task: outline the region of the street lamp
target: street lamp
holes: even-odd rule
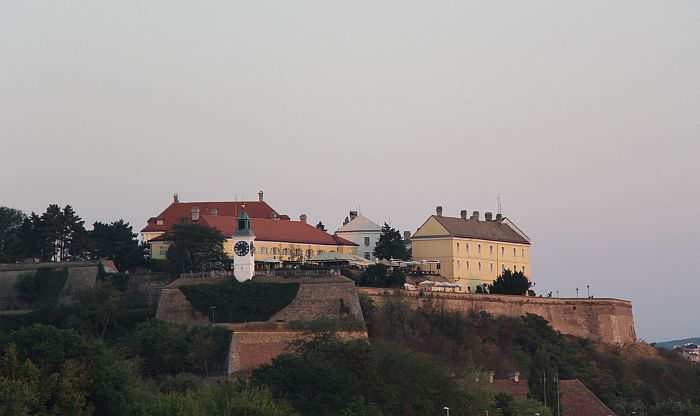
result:
[[[579,290],[580,289],[576,288],[576,296],[578,299],[579,295]]]
[[[216,306],[210,306],[210,309],[212,313],[212,324],[216,323],[215,322],[215,314]]]
[[[591,286],[587,285],[587,297],[590,298],[590,287]]]
[[[443,410],[447,411],[446,412],[446,416],[449,416],[449,409],[450,411],[449,407],[445,407],[447,406],[443,407]]]

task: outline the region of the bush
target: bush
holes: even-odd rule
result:
[[[33,303],[55,303],[58,299],[60,293],[66,282],[68,275],[68,268],[57,269],[49,268],[40,268],[34,273],[29,273],[23,274],[17,282],[16,287],[20,299],[26,302]]]
[[[229,279],[224,282],[215,284],[199,284],[179,287],[195,309],[211,319],[212,306],[216,307],[215,314],[216,322],[238,323],[256,321],[267,321],[275,314],[291,303],[298,291],[299,283],[275,283],[248,281],[240,282],[234,279]]]
[[[525,295],[531,287],[531,283],[522,271],[513,272],[509,269],[505,269],[489,287],[491,294],[521,295]]]
[[[210,371],[220,371],[227,357],[231,339],[231,332],[223,328],[213,327],[197,327],[189,330],[183,325],[153,319],[143,323],[137,328],[131,347],[131,353],[142,358],[142,370],[144,374],[153,377],[166,374],[174,375],[183,372],[201,372],[206,374]]]
[[[392,272],[388,274],[388,267],[383,264],[375,264],[368,267],[363,273],[360,278],[359,282],[359,286],[390,288],[396,288],[403,287],[405,280],[405,276],[398,268],[394,268]]]

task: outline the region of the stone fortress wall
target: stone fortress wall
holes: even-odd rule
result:
[[[58,299],[58,303],[69,303],[76,292],[94,286],[98,273],[100,262],[70,262],[50,263],[46,263],[20,264],[0,264],[0,310],[13,309],[22,309],[28,306],[19,299],[16,287],[18,281],[27,274],[34,275],[39,269],[48,268],[59,270],[65,268],[69,272],[65,283],[59,294]]]
[[[587,299],[527,297],[521,296],[408,291],[393,289],[358,288],[359,293],[367,295],[379,304],[391,296],[403,294],[411,304],[416,305],[427,300],[438,302],[448,308],[468,312],[474,310],[486,311],[494,315],[519,316],[529,313],[538,315],[549,321],[553,328],[564,334],[612,344],[623,344],[636,342],[636,338],[631,301],[606,298]]]

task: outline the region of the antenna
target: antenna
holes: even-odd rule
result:
[[[497,197],[498,213],[498,214],[502,214],[501,199],[500,192]]]

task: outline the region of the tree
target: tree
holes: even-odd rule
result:
[[[491,294],[523,295],[526,293],[531,286],[529,279],[525,276],[523,272],[519,271],[514,272],[509,269],[505,269],[502,274],[498,276],[494,282],[488,287]]]
[[[320,221],[319,222],[316,226],[316,228],[322,231],[326,232],[328,230],[324,227],[326,226]]]
[[[22,211],[12,208],[0,206],[0,262],[8,262],[18,260],[16,251],[19,240],[19,231],[26,217],[26,216]]]
[[[108,224],[99,222],[93,223],[93,230],[89,231],[90,249],[91,257],[95,259],[107,258],[112,259],[120,270],[127,270],[142,263],[144,256],[143,248],[139,244],[131,225],[121,219]]]
[[[394,259],[409,260],[409,253],[406,244],[399,231],[392,228],[386,223],[384,223],[380,237],[373,251],[374,256],[381,259]]]
[[[398,268],[394,268],[392,272],[388,274],[388,267],[382,264],[375,264],[368,267],[363,273],[358,282],[360,286],[394,288],[398,288],[403,286],[405,282],[405,278],[402,272]]]
[[[170,234],[171,244],[167,253],[167,258],[173,270],[185,272],[190,271],[196,272],[223,269],[229,267],[230,259],[224,251],[223,245],[226,238],[217,229],[199,224],[183,223],[174,225]]]

